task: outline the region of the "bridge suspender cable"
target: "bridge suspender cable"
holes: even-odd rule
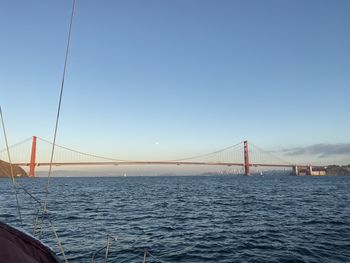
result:
[[[215,154],[220,153],[229,149],[231,149],[241,145],[242,143],[243,142],[239,142],[239,143],[217,150],[216,151],[205,154],[192,156],[184,158],[179,159],[167,160],[170,162],[182,161],[194,159],[209,156]]]
[[[30,137],[28,138],[23,140],[15,144],[9,146],[9,148],[13,148],[11,149],[15,148],[15,147],[25,143],[32,140],[32,137]],[[7,151],[7,148],[3,149],[2,150],[1,148],[0,153]]]

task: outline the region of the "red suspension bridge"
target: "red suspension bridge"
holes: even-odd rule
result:
[[[83,152],[59,145],[55,145],[55,152],[53,166],[73,166],[96,165],[188,165],[211,166],[228,166],[226,167],[237,166],[243,168],[245,175],[250,175],[251,171],[251,167],[292,168],[294,175],[324,175],[326,166],[315,166],[303,164],[297,164],[286,161],[272,153],[263,150],[251,143],[248,146],[248,141],[244,141],[239,143],[210,153],[188,157],[180,159],[168,160],[159,160],[145,161],[117,159]],[[20,166],[29,167],[29,176],[34,178],[36,166],[50,166],[49,155],[53,143],[38,137],[34,136],[25,140],[10,147],[13,163]],[[0,159],[6,160],[6,150],[0,151]]]

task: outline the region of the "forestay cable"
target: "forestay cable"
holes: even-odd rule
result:
[[[46,210],[47,209],[48,193],[50,183],[50,179],[52,171],[52,165],[54,154],[56,140],[58,127],[59,119],[60,115],[61,105],[63,95],[65,78],[69,51],[72,28],[73,20],[74,17],[76,0],[73,0],[73,3],[71,15],[69,29],[67,44],[66,48],[64,66],[61,84],[60,94],[59,98],[57,114],[56,119],[54,135],[51,154],[50,161],[46,191],[45,201],[44,206],[44,210]]]
[[[70,43],[72,28],[75,9],[76,0],[73,0],[72,10],[70,20],[68,36],[66,49],[65,54],[64,66],[63,71],[61,85],[60,93],[57,112],[55,127],[53,142],[50,160],[50,164],[49,168],[47,184],[46,189],[46,193],[45,200],[43,208],[43,213],[47,213],[48,191],[49,191],[50,181],[52,170],[52,165],[54,154],[56,140],[59,120],[60,115],[61,105],[63,95],[65,78],[68,58]],[[66,263],[68,262],[62,245],[60,241],[56,231],[51,222],[50,221],[51,226],[56,238],[56,240],[63,256]]]

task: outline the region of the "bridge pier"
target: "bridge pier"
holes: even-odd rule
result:
[[[32,141],[31,158],[30,162],[30,166],[29,177],[35,177],[35,173],[36,159],[36,147],[37,137],[35,136],[33,136]]]
[[[244,141],[244,161],[245,175],[248,176],[250,175],[250,169],[249,156],[248,141]]]

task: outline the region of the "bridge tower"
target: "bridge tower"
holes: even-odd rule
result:
[[[248,145],[248,141],[244,141],[244,161],[245,175],[249,176],[250,174],[250,169],[249,156]]]
[[[35,173],[36,159],[36,146],[37,138],[38,137],[34,136],[32,138],[32,145],[31,154],[30,167],[29,176],[31,177],[35,177]]]

